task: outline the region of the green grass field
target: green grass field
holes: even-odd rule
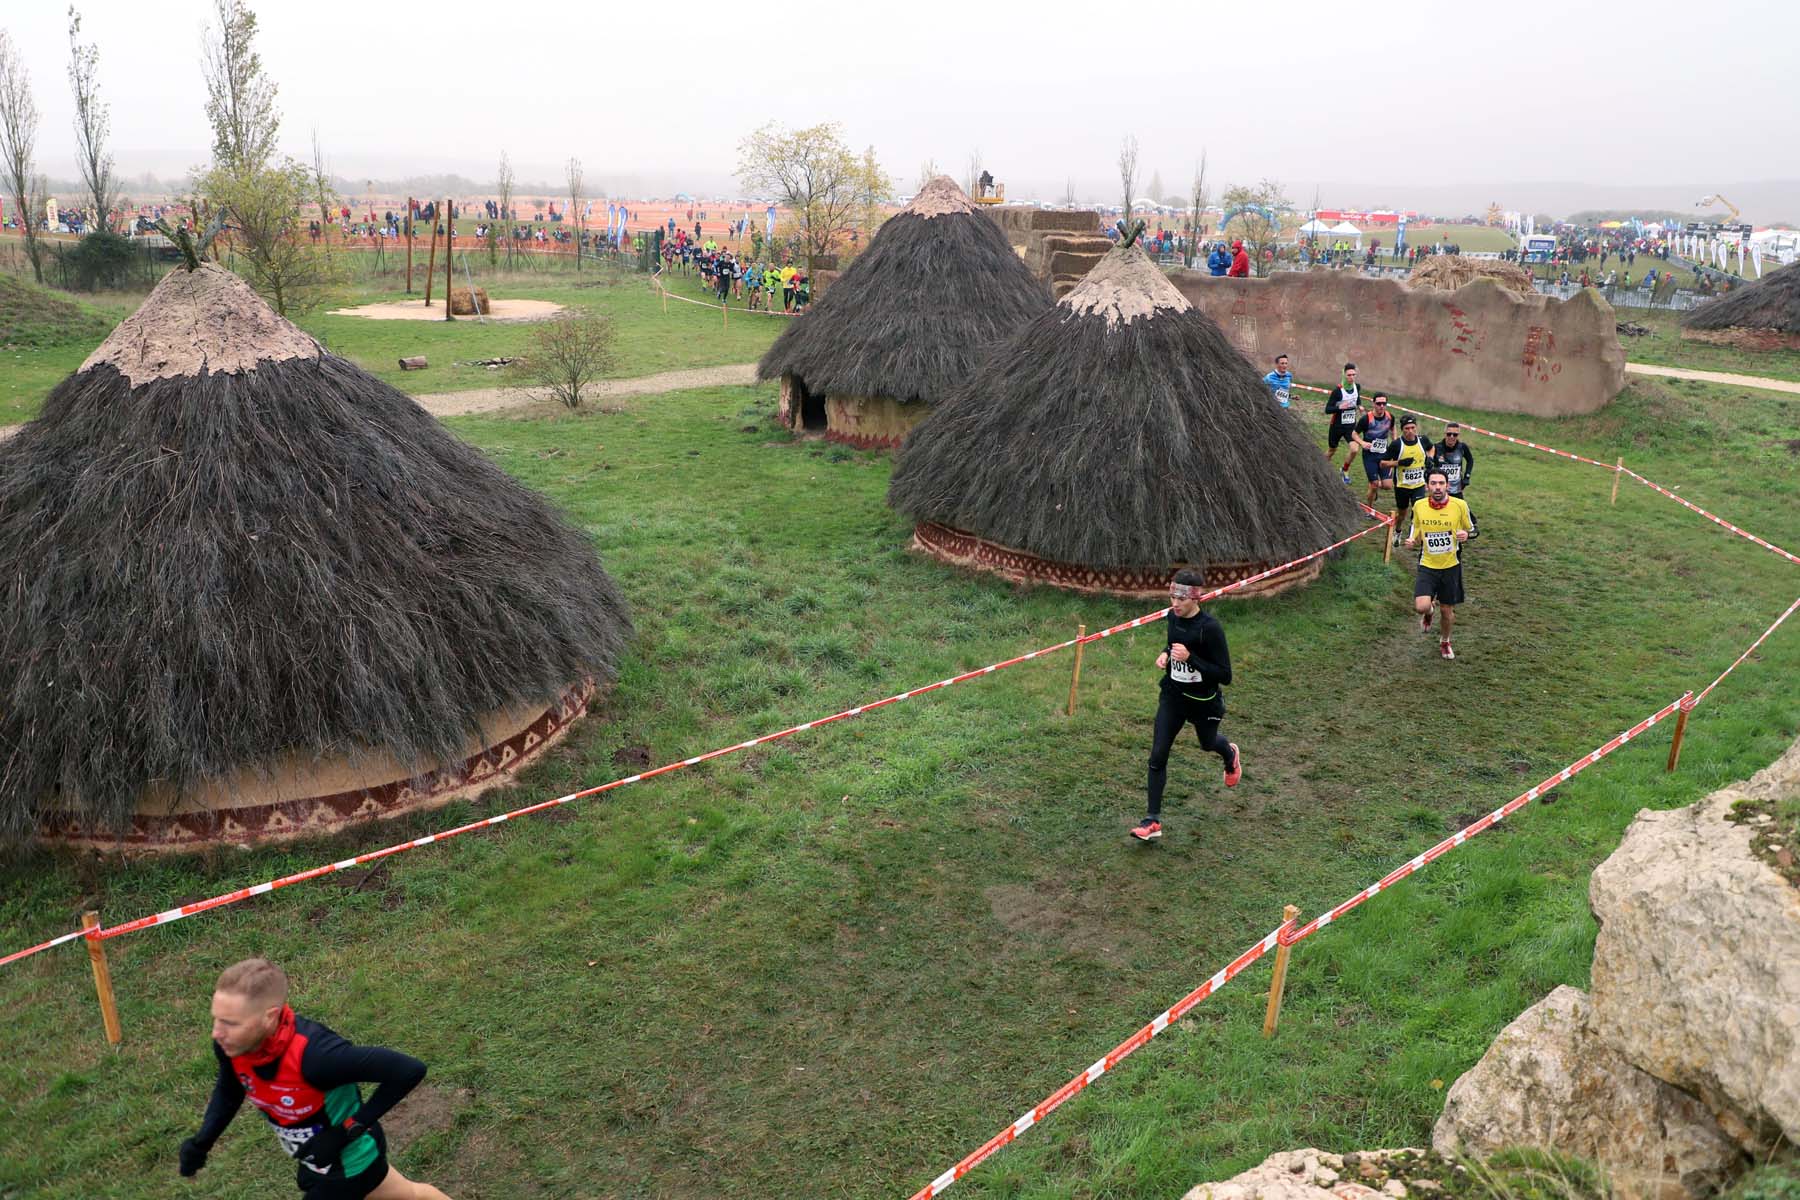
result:
[[[0,1196],[65,1199],[269,1196],[290,1187],[291,1170],[253,1116],[243,1113],[196,1182],[176,1178],[174,1148],[195,1127],[212,1078],[205,1006],[215,971],[249,953],[277,957],[297,980],[296,1006],[356,1039],[402,1047],[431,1061],[431,1079],[389,1122],[401,1168],[460,1197],[757,1196],[778,1191],[853,1198],[907,1196],[1273,928],[1285,902],[1315,914],[1722,669],[1800,590],[1796,569],[1627,481],[1614,508],[1606,472],[1483,441],[1471,500],[1482,518],[1453,665],[1440,661],[1409,615],[1410,573],[1365,539],[1296,595],[1218,605],[1238,672],[1226,728],[1245,750],[1244,784],[1230,793],[1190,742],[1172,760],[1166,839],[1147,849],[1123,836],[1139,809],[1159,646],[1154,628],[1089,646],[1078,715],[1062,716],[1071,662],[1061,655],[547,815],[109,943],[127,1038],[116,1054],[102,1042],[84,953],[68,946],[0,972]],[[68,929],[87,906],[114,922],[730,743],[1133,616],[1149,607],[1009,585],[947,570],[907,552],[908,528],[885,507],[886,457],[791,440],[772,424],[773,389],[754,386],[647,397],[618,413],[454,420],[451,427],[586,527],[633,603],[639,636],[616,689],[517,789],[318,844],[118,864],[59,854],[0,867],[0,934],[7,949]],[[1585,984],[1595,931],[1586,879],[1640,808],[1685,804],[1768,763],[1800,729],[1800,636],[1786,628],[1694,715],[1680,772],[1665,774],[1666,726],[1297,948],[1279,1037],[1259,1036],[1267,966],[1259,965],[960,1185],[967,1197],[1167,1199],[1287,1148],[1422,1144],[1452,1082],[1508,1021],[1558,983]],[[1565,422],[1486,416],[1503,429],[1636,468],[1782,545],[1800,544],[1791,402],[1766,393],[1640,379],[1602,412]]]

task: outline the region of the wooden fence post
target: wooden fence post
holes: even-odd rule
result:
[[[1072,677],[1066,709],[1066,715],[1073,717],[1077,706],[1077,694],[1081,671],[1083,651],[1085,645],[1086,627],[1084,623],[1078,625],[1078,637],[1076,642]]]
[[[108,965],[102,943],[91,931],[85,939],[99,999],[107,1041],[115,1047],[122,1042],[122,1031]],[[97,931],[100,923],[98,911],[90,910],[83,913],[83,929]]]
[[[413,280],[413,198],[408,196],[405,219],[406,255],[406,291],[408,295],[412,294]]]
[[[432,293],[435,274],[435,262],[437,235],[436,217],[434,213],[429,234],[431,239],[429,249],[424,301],[428,309],[432,301]]]
[[[1676,771],[1683,742],[1687,720],[1692,707],[1692,692],[1685,693],[1681,701],[1669,755],[1666,766],[1666,772]]]
[[[1395,539],[1399,529],[1399,513],[1397,505],[1391,526],[1383,532],[1384,558],[1384,563],[1391,562]]]
[[[1616,504],[1620,481],[1622,477],[1622,456],[1619,456],[1615,468],[1615,477],[1612,485],[1611,496],[1611,504]]]
[[[452,307],[453,271],[453,212],[451,199],[446,197],[444,201],[445,221],[445,274],[444,293],[445,315],[446,322],[455,320]]]
[[[1272,978],[1263,1027],[1263,1037],[1268,1038],[1273,1036],[1277,1027],[1285,986],[1285,981],[1291,948],[1286,942],[1278,940]],[[1284,907],[1283,920],[1283,934],[1298,916],[1299,909],[1291,904]]]

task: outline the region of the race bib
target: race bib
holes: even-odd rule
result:
[[[1437,531],[1425,531],[1424,538],[1424,545],[1425,553],[1432,555],[1443,555],[1453,553],[1455,545],[1454,532],[1449,530]]]
[[[319,1130],[319,1126],[307,1125],[284,1126],[271,1124],[283,1151],[290,1157],[295,1157],[301,1149]]]
[[[1356,417],[1356,410],[1353,406],[1340,411],[1340,424],[1348,426],[1354,424]]]
[[[1401,486],[1411,488],[1424,486],[1425,478],[1425,467],[1408,467],[1403,470],[1401,476]]]
[[[1282,407],[1289,407],[1291,398],[1289,390],[1285,388],[1277,388],[1274,392],[1275,397]]]
[[[1201,672],[1189,662],[1177,662],[1171,658],[1169,665],[1171,679],[1178,683],[1199,683],[1202,678]]]
[[[1448,484],[1453,489],[1459,484],[1462,474],[1462,464],[1458,462],[1444,464],[1442,468],[1445,472]]]
[[[1371,453],[1380,454],[1385,452],[1388,447],[1388,438],[1371,438],[1369,441],[1369,449]]]

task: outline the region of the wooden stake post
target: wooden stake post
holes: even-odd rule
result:
[[[98,937],[91,933],[85,939],[90,959],[107,1039],[110,1045],[117,1046],[122,1042],[122,1029],[117,1009],[115,996],[103,945]],[[83,913],[83,929],[97,931],[100,923],[98,911],[90,910]]]
[[[450,322],[455,319],[452,309],[452,293],[453,277],[452,270],[453,222],[451,202],[447,196],[444,201],[445,225],[445,278],[444,291],[445,319]]]
[[[1077,706],[1077,695],[1080,677],[1083,653],[1085,642],[1081,640],[1086,636],[1086,624],[1078,624],[1078,639],[1076,643],[1072,677],[1066,709],[1066,715],[1073,717]]]
[[[1622,477],[1622,455],[1617,460],[1611,494],[1611,504],[1616,504],[1620,481]]]
[[[435,276],[435,262],[437,235],[437,222],[434,214],[430,231],[430,243],[426,276],[424,302],[427,307],[431,306],[433,284]]]
[[[1692,705],[1692,692],[1684,694],[1678,713],[1670,751],[1666,766],[1666,772],[1674,772],[1677,768],[1688,718]]]
[[[1270,990],[1263,1027],[1263,1037],[1268,1038],[1273,1036],[1277,1027],[1285,986],[1285,981],[1291,948],[1287,943],[1278,940]],[[1290,904],[1284,907],[1283,920],[1284,930],[1294,922],[1300,912],[1296,906]]]
[[[1394,545],[1394,540],[1399,531],[1400,519],[1397,507],[1392,524],[1383,532],[1384,558],[1384,563],[1391,562]]]

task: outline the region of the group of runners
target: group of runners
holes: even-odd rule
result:
[[[1345,456],[1338,468],[1346,485],[1352,484],[1351,462],[1360,456],[1367,487],[1364,503],[1375,510],[1384,491],[1393,494],[1391,538],[1395,547],[1419,548],[1414,580],[1413,611],[1424,634],[1432,633],[1435,611],[1441,659],[1455,660],[1452,635],[1456,607],[1465,601],[1461,552],[1479,530],[1464,495],[1474,472],[1474,451],[1464,443],[1459,422],[1448,422],[1438,443],[1422,435],[1416,415],[1392,413],[1386,393],[1371,391],[1366,406],[1355,363],[1345,363],[1339,385],[1331,389],[1324,403],[1327,426],[1325,454],[1335,464],[1341,445]],[[1224,786],[1238,786],[1244,760],[1238,745],[1222,736],[1223,690],[1233,679],[1225,633],[1217,620],[1200,609],[1205,577],[1198,570],[1182,569],[1172,579],[1164,642],[1155,662],[1162,675],[1148,768],[1146,815],[1129,832],[1142,843],[1162,838],[1161,808],[1171,747],[1183,729],[1192,724],[1202,748],[1220,757]],[[1263,380],[1280,407],[1291,409],[1294,384],[1289,355],[1281,354]]]
[[[811,300],[811,280],[803,269],[791,264],[783,265],[756,260],[740,260],[733,251],[712,241],[688,242],[684,231],[673,241],[664,243],[661,252],[666,273],[695,271],[700,275],[703,287],[722,304],[734,299],[745,301],[747,309],[775,311],[798,313],[805,310]]]

